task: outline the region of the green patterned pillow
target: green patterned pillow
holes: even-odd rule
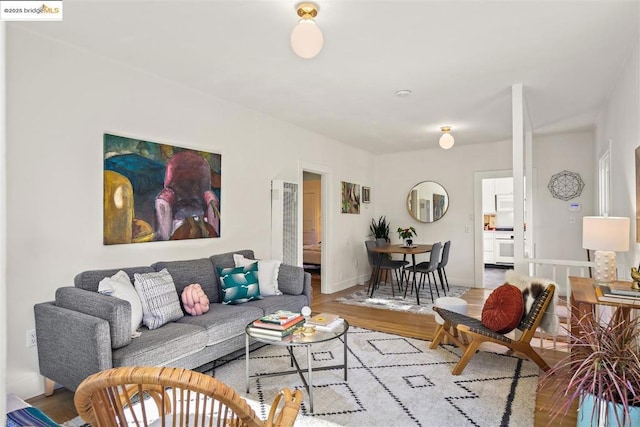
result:
[[[247,266],[232,268],[225,268],[217,267],[218,274],[220,278],[223,296],[222,304],[238,304],[248,302],[248,301],[261,299],[258,278],[258,263],[256,262]]]

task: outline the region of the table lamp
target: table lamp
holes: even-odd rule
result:
[[[585,216],[583,219],[583,248],[595,250],[595,261],[594,278],[597,283],[610,283],[616,280],[616,273],[615,252],[628,251],[629,247],[629,232],[630,222],[629,218],[623,217],[609,217]]]

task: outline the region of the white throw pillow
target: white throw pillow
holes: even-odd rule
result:
[[[111,277],[106,277],[99,282],[98,292],[102,294],[108,295],[125,300],[131,305],[131,331],[132,335],[135,335],[136,331],[142,323],[143,313],[141,301],[127,273],[121,270]]]
[[[260,295],[265,296],[282,295],[282,292],[278,288],[278,278],[279,268],[282,262],[278,260],[257,260],[258,264],[258,280],[260,291]],[[253,263],[257,261],[255,260],[249,259],[240,254],[233,254],[234,262],[236,267],[244,267]]]
[[[151,330],[156,329],[169,322],[175,320],[182,318],[184,315],[180,306],[179,300],[176,288],[172,277],[166,268],[159,272],[155,272],[142,274],[134,273],[134,282],[135,288],[141,300],[143,313],[143,323]]]

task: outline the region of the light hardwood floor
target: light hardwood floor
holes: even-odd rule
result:
[[[425,339],[430,339],[434,336],[436,324],[432,316],[346,305],[335,302],[335,299],[353,292],[357,287],[350,288],[337,293],[326,295],[320,293],[320,277],[313,275],[313,299],[312,310],[318,312],[329,312],[337,314],[348,320],[351,325],[395,334],[403,336]],[[77,416],[73,402],[73,393],[65,389],[59,389],[50,397],[40,396],[30,399],[29,403],[41,409],[57,422],[61,423]],[[545,408],[549,401],[550,391],[541,390],[536,395],[535,427],[540,427],[550,425],[550,418]],[[471,289],[463,297],[469,304],[469,315],[474,316],[479,316],[484,302],[491,290]],[[568,353],[550,348],[538,349],[542,357],[551,365],[567,355]],[[573,409],[569,415],[563,418],[556,418],[553,422],[553,426],[576,426],[576,413]],[[491,348],[492,351],[505,351],[504,347],[496,346]],[[465,369],[474,369],[471,365]]]

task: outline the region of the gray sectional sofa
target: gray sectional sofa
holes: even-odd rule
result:
[[[245,340],[244,329],[249,322],[278,309],[297,311],[311,303],[311,277],[300,267],[282,264],[278,276],[278,286],[283,295],[271,296],[237,305],[221,304],[221,292],[216,267],[234,267],[233,254],[241,254],[254,260],[254,253],[250,250],[241,250],[200,259],[154,263],[150,266],[86,271],[75,276],[75,286],[58,288],[54,301],[38,304],[34,307],[40,372],[47,380],[47,394],[53,391],[54,382],[73,391],[90,374],[113,367],[138,365],[170,366],[194,369],[244,347]],[[166,268],[173,278],[178,294],[189,284],[199,283],[211,302],[209,312],[199,316],[188,315],[151,331],[143,326],[139,329],[141,336],[131,339],[131,306],[127,301],[97,293],[100,280],[123,270],[133,279],[134,273],[145,273],[159,271]]]

